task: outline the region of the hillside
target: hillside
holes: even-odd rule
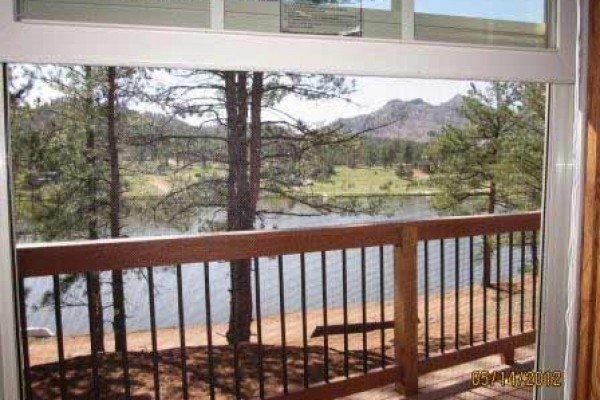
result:
[[[448,101],[439,105],[433,105],[420,99],[416,99],[408,101],[398,100],[392,100],[379,109],[371,113],[335,121],[351,132],[358,132],[372,129],[378,126],[382,127],[369,132],[365,135],[375,138],[401,139],[419,142],[427,142],[439,133],[445,124],[461,126],[467,123],[458,111],[463,100],[462,96],[457,95]]]

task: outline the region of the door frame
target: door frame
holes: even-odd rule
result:
[[[411,78],[442,79],[538,81],[550,83],[546,177],[544,207],[544,244],[542,257],[544,264],[542,299],[547,303],[540,308],[538,368],[571,368],[565,360],[564,346],[568,328],[565,323],[568,298],[549,294],[569,293],[565,270],[577,267],[569,256],[570,243],[577,242],[579,224],[568,224],[569,219],[579,211],[580,203],[570,195],[580,178],[573,142],[577,145],[578,131],[573,129],[574,85],[576,78],[576,50],[578,3],[572,0],[557,0],[555,49],[528,49],[406,41],[276,34],[105,24],[15,20],[15,1],[0,0],[0,63],[9,62],[142,66],[302,72]],[[13,243],[9,215],[11,207],[8,196],[9,164],[6,102],[3,98],[0,103],[0,262],[0,364],[2,383],[0,392],[5,400],[19,399],[20,362],[13,252]],[[558,391],[544,388],[538,391],[538,398],[557,399]],[[224,0],[211,0],[221,6]]]

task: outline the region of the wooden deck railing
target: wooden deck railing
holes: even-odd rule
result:
[[[187,399],[187,375],[192,367],[185,358],[185,321],[182,296],[181,268],[203,263],[205,283],[205,311],[210,322],[210,289],[209,266],[232,260],[255,260],[253,273],[255,280],[256,349],[261,364],[257,372],[249,372],[240,367],[245,349],[234,347],[235,384],[230,393],[232,397],[307,398],[334,398],[395,382],[399,389],[411,394],[417,392],[419,375],[494,354],[502,354],[506,363],[514,359],[514,349],[534,342],[534,332],[537,261],[535,242],[540,225],[540,213],[534,212],[514,215],[436,218],[416,221],[359,224],[317,228],[264,231],[214,233],[185,236],[125,239],[19,245],[17,249],[18,272],[22,288],[24,280],[52,275],[57,291],[59,275],[141,268],[175,265],[177,270],[183,379],[182,393]],[[281,336],[276,341],[282,355],[278,370],[286,370],[277,390],[265,389],[265,378],[262,363],[267,342],[261,329],[261,308],[265,295],[260,294],[260,272],[269,267],[258,260],[275,256],[272,280],[279,278]],[[288,362],[285,320],[284,274],[292,269],[283,267],[283,255],[300,255],[302,342],[303,383],[295,385],[287,374]],[[313,354],[308,345],[305,273],[307,253],[320,253],[323,303],[323,348],[318,350],[319,364],[325,372],[319,379],[310,374]],[[362,351],[351,351],[348,341],[348,286],[346,254],[349,249],[360,249],[360,275],[362,315]],[[326,292],[333,278],[341,280],[332,283],[343,287],[343,350],[339,347],[344,363],[338,367],[332,353],[334,330],[328,330],[327,312],[331,299]],[[495,289],[474,282],[477,273],[475,247],[483,245],[484,238],[496,237],[495,261],[496,273]],[[385,250],[388,246],[393,252],[393,294],[394,360],[387,354],[385,310]],[[368,322],[367,304],[374,301],[368,298],[366,283],[367,259],[366,252],[370,247],[379,252],[378,275],[380,282],[376,298],[380,308],[380,322]],[[57,379],[47,378],[30,363],[30,353],[33,349],[24,333],[25,380],[30,397],[43,398],[45,393],[55,392],[42,389]],[[45,370],[58,372],[62,390],[55,397],[69,397],[70,378],[64,368],[65,337],[60,333],[57,339],[58,368]],[[215,347],[209,323],[206,350],[209,354],[208,375],[209,396],[214,398],[218,377],[212,364]],[[368,348],[367,326],[378,326],[381,340],[380,357],[374,362],[375,353]],[[454,245],[454,290],[446,292],[449,256],[447,246]],[[341,251],[342,275],[331,275],[328,254]],[[453,299],[454,341],[446,335],[447,299]],[[439,273],[431,276],[430,263],[434,242],[439,243]],[[98,387],[101,368],[94,366],[90,392],[95,396],[105,389]],[[245,392],[244,379],[256,379],[260,390]],[[26,328],[28,310],[22,297],[22,328]],[[155,385],[160,385],[158,358],[154,357]],[[475,318],[480,303],[478,295],[483,299],[482,321]],[[55,294],[54,308],[62,309],[61,297]],[[347,361],[356,355],[359,372]],[[440,307],[439,317],[432,317],[433,306]],[[534,259],[531,279],[526,264]],[[61,314],[57,311],[57,327],[62,326]],[[104,358],[92,354],[97,362],[109,362]],[[514,307],[521,309],[518,318],[514,318]],[[154,297],[150,296],[151,312],[154,313]],[[31,389],[34,379],[43,381],[36,383],[37,391]],[[518,269],[513,266],[514,257],[521,263]],[[528,242],[531,246],[530,257],[525,254]],[[439,341],[439,350],[432,349],[432,343]],[[152,353],[159,352],[154,339]],[[513,254],[514,247],[521,251],[516,258]],[[501,263],[500,257],[509,258],[505,265]],[[468,322],[461,318],[462,314],[469,315]],[[519,234],[521,241],[514,241],[514,236]],[[147,289],[154,294],[153,284]],[[509,312],[500,312],[503,305]]]

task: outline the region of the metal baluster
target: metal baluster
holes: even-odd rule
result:
[[[124,300],[123,305],[122,313],[118,314],[118,323],[122,329],[123,336],[121,358],[122,356],[122,362],[124,385],[125,398],[128,399],[131,397],[131,386],[129,367],[127,337],[126,314],[126,308]],[[115,274],[115,271],[112,272],[113,280],[118,279],[123,280],[123,274]],[[124,285],[122,285],[123,289],[124,292]]]
[[[487,282],[484,282],[483,287],[483,298],[484,296],[483,303],[483,341],[487,343],[487,338],[488,334],[487,330],[488,315],[487,311],[488,305],[488,301],[487,297],[488,287]],[[488,239],[484,234],[483,238],[484,254],[485,258],[485,249],[488,245]],[[486,261],[484,258],[484,270],[485,266]],[[484,271],[484,276],[488,272]],[[491,268],[491,259],[490,261],[490,270]],[[491,271],[489,271],[489,275],[491,276]],[[488,246],[491,247],[491,242]]]
[[[441,277],[440,292],[440,342],[441,353],[445,353],[445,243],[444,239],[440,239],[440,273]]]
[[[282,343],[281,352],[282,373],[284,393],[287,394],[288,392],[288,370],[287,359],[286,336],[285,311],[285,299],[284,284],[283,261],[283,256],[279,254],[278,258],[279,288],[280,300],[279,298],[280,310],[281,334],[281,339]]]
[[[148,281],[149,302],[150,318],[151,336],[152,350],[153,368],[154,390],[155,399],[160,399],[160,389],[159,366],[159,361],[157,343],[156,321],[155,310],[154,285],[153,267],[147,267]]]
[[[429,322],[429,258],[429,241],[424,241],[424,287],[425,297],[424,302],[425,324],[424,328],[425,342],[425,354],[427,359],[430,354]]]
[[[61,399],[66,399],[67,397],[65,368],[64,349],[62,318],[62,311],[60,281],[59,275],[53,275],[53,283],[54,305],[57,336],[57,347],[59,367],[60,387]]]
[[[19,284],[20,303],[19,301],[20,309],[21,331],[22,350],[23,366],[23,375],[25,386],[25,390],[26,400],[32,400],[31,372],[31,369],[29,351],[29,346],[27,330],[27,312],[25,292],[24,282],[24,278],[18,278]]]
[[[258,361],[259,383],[259,395],[261,399],[265,398],[264,374],[263,359],[262,328],[261,313],[261,305],[260,282],[260,266],[259,259],[255,257],[254,261],[255,281],[255,289],[256,317],[257,334],[258,352]]]
[[[525,304],[525,248],[526,244],[525,237],[525,232],[521,232],[521,258],[520,269],[521,267],[520,274],[521,279],[520,308],[520,329],[521,333],[524,332],[524,326]]]
[[[513,310],[513,232],[510,232],[509,235],[509,302],[508,319],[509,323],[508,330],[508,335],[511,336],[512,334]]]
[[[366,327],[367,321],[367,298],[366,293],[367,289],[366,284],[366,251],[363,246],[361,249],[361,289],[362,311],[362,348],[363,373],[367,373],[368,369],[368,365],[367,350],[368,346],[367,337]]]
[[[211,307],[210,284],[210,266],[208,262],[204,262],[204,288],[206,325],[208,356],[209,387],[211,400],[215,400],[215,389],[216,383],[214,365],[213,345],[212,338],[212,328]]]
[[[325,382],[329,382],[329,350],[328,327],[328,301],[327,278],[327,267],[326,252],[322,251],[321,254],[322,282],[323,315],[324,331],[324,336],[323,340],[324,346],[324,376]]]
[[[349,375],[349,359],[348,350],[349,346],[348,339],[348,332],[347,328],[348,324],[347,289],[347,256],[345,248],[342,252],[342,277],[343,307],[343,318],[344,352],[344,374],[347,378]]]
[[[305,388],[308,388],[309,384],[308,357],[308,350],[307,321],[306,291],[306,270],[305,253],[301,253],[300,256],[301,284],[301,301],[302,323],[302,332],[303,354],[303,383]]]
[[[235,337],[233,345],[233,373],[234,381],[235,399],[242,399],[241,387],[242,373],[240,366],[240,357],[239,340],[237,337],[237,332],[235,332]],[[234,278],[234,274],[232,270],[231,279],[231,288],[232,296],[237,290],[237,283]],[[236,315],[237,310],[235,302],[232,302],[232,315]],[[232,263],[237,261],[231,261]],[[242,262],[241,260],[236,262]]]
[[[187,358],[185,328],[184,302],[183,299],[183,284],[181,264],[177,264],[176,268],[177,278],[178,304],[178,313],[180,340],[181,365],[182,381],[182,391],[184,400],[189,398],[187,370]]]
[[[380,279],[379,283],[380,297],[380,320],[381,326],[380,330],[381,362],[381,367],[384,368],[386,367],[385,339],[385,329],[384,325],[385,321],[385,292],[384,253],[384,247],[380,245],[379,250],[379,255]]]
[[[88,299],[88,312],[89,324],[91,355],[91,363],[92,375],[91,390],[93,394],[93,398],[96,400],[100,399],[100,384],[98,371],[99,367],[99,358],[97,350],[96,338],[94,333],[95,331],[93,316],[92,304]],[[92,273],[86,273],[86,280],[88,284],[88,293],[90,293],[91,289],[89,284],[92,278]]]
[[[474,311],[473,313],[474,303],[474,258],[473,260],[474,252],[473,250],[474,246],[474,239],[472,235],[469,238],[469,342],[472,347],[474,340],[473,328],[474,318]]]
[[[459,298],[460,276],[460,239],[455,237],[455,347],[457,351],[460,346],[459,334],[460,334]]]
[[[500,337],[500,315],[501,311],[500,294],[501,270],[501,235],[496,233],[496,296],[496,338],[499,339]]]
[[[532,309],[532,329],[536,329],[536,317],[537,319],[536,311],[537,289],[537,273],[538,275],[537,267],[538,269],[537,260],[537,254],[534,254],[534,249],[537,249],[537,231],[532,231],[532,240],[535,245],[536,246],[532,245],[532,257],[533,269],[532,273],[533,277],[533,281],[532,286],[533,286]]]

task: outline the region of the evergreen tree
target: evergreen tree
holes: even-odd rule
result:
[[[122,166],[119,160],[120,142],[124,140],[123,126],[126,122],[117,98],[124,102],[138,94],[136,80],[141,71],[128,68],[76,66],[69,67],[49,66],[34,66],[23,69],[22,74],[32,82],[42,83],[60,93],[60,97],[47,104],[14,101],[11,108],[11,130],[14,153],[21,155],[13,159],[16,180],[17,216],[30,232],[31,240],[43,240],[96,239],[104,237],[120,237],[123,217],[121,176]],[[104,351],[104,307],[102,297],[102,281],[99,273],[91,272],[84,275],[63,276],[60,282],[64,297],[84,279],[90,323],[90,335],[93,348],[97,351]],[[124,348],[125,309],[122,271],[112,273],[111,285],[113,297],[113,324],[115,335],[115,348],[119,351]],[[47,294],[44,301],[52,301]],[[64,303],[70,305],[68,298]],[[13,89],[16,98],[17,89]]]
[[[294,96],[307,100],[319,100],[341,98],[352,90],[353,82],[341,77],[325,75],[302,75],[236,71],[171,71],[180,84],[156,89],[156,101],[167,109],[167,114],[176,114],[183,118],[193,117],[203,121],[197,132],[190,135],[175,134],[158,140],[189,139],[221,143],[222,147],[201,155],[220,168],[218,173],[198,173],[193,179],[184,181],[162,201],[162,206],[176,213],[180,211],[188,213],[195,208],[218,207],[225,215],[225,229],[230,231],[251,230],[262,215],[282,212],[263,208],[259,203],[260,196],[266,194],[275,195],[295,201],[318,213],[356,211],[355,205],[325,202],[297,195],[292,188],[304,185],[314,172],[313,164],[323,148],[347,145],[346,149],[358,149],[355,142],[364,132],[346,132],[339,125],[313,128],[301,120],[278,109],[278,105],[288,96]],[[249,341],[252,316],[251,269],[250,260],[231,261],[231,292],[229,328],[227,336],[229,343]],[[350,165],[356,165],[358,151],[351,153]]]
[[[470,210],[492,214],[513,209],[537,208],[541,197],[545,113],[543,105],[545,101],[543,86],[531,83],[516,83],[494,82],[483,87],[472,86],[459,111],[469,123],[464,127],[446,126],[440,135],[432,141],[426,152],[431,172],[431,182],[438,189],[433,204],[438,209],[459,212]],[[490,286],[492,244],[490,238],[485,238],[483,259],[484,265],[483,283]]]

